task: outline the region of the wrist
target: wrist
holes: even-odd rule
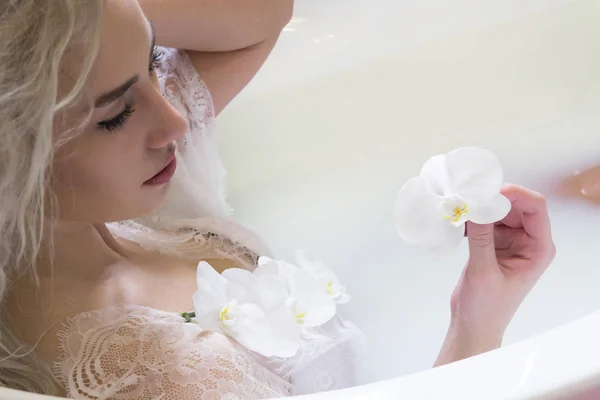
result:
[[[452,319],[450,325],[439,355],[434,366],[439,366],[475,356],[499,348],[502,344],[504,331],[493,331],[474,329],[463,323]]]
[[[463,338],[470,340],[477,340],[481,342],[486,342],[501,343],[508,325],[506,321],[509,318],[498,318],[497,316],[493,318],[465,318],[452,313],[448,330],[448,334],[452,336]]]

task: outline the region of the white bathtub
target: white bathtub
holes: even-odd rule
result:
[[[496,152],[504,165],[507,180],[538,189],[548,196],[558,253],[556,261],[524,303],[506,334],[507,346],[600,311],[600,207],[561,198],[556,194],[556,185],[574,172],[600,163],[600,2],[596,0],[562,1],[540,0],[453,0],[297,0],[295,16],[263,71],[221,117],[219,127],[225,160],[229,170],[230,195],[239,220],[261,233],[279,256],[292,257],[294,248],[302,248],[326,261],[347,285],[354,299],[342,312],[364,330],[370,342],[364,371],[366,382],[391,381],[357,389],[356,394],[379,393],[382,397],[416,399],[461,398],[523,398],[574,385],[600,375],[600,337],[600,316],[592,316],[551,336],[452,366],[404,378],[397,377],[427,370],[434,360],[448,325],[449,297],[468,254],[465,247],[444,262],[435,264],[423,254],[402,244],[393,230],[391,212],[395,192],[430,156],[464,145],[478,145]],[[505,364],[485,368],[492,359]]]
[[[229,169],[230,196],[239,220],[262,234],[278,255],[290,258],[295,247],[307,250],[329,263],[347,285],[354,299],[342,312],[362,328],[370,342],[363,375],[368,385],[341,392],[311,396],[307,399],[562,399],[600,399],[600,312],[600,263],[600,208],[561,199],[555,193],[555,184],[578,170],[600,163],[600,2],[596,0],[417,0],[297,0],[296,15],[264,69],[219,120],[224,158]],[[507,180],[527,185],[548,194],[558,252],[556,261],[520,309],[508,331],[505,348],[437,369],[430,369],[447,327],[449,297],[466,257],[465,247],[442,263],[434,264],[423,254],[400,243],[394,232],[390,213],[396,189],[431,155],[470,143],[494,150],[504,164]],[[42,400],[47,397],[0,389],[0,399]]]

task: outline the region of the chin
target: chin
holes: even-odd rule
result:
[[[153,213],[159,209],[165,204],[167,200],[167,196],[171,187],[170,182],[163,185],[157,186],[143,187],[141,197],[148,202],[141,207],[144,211],[143,215],[148,215]]]

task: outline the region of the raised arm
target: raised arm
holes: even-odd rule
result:
[[[195,51],[208,52],[227,52],[250,47],[278,35],[281,30],[290,20],[293,7],[293,0],[140,0],[140,4],[147,17],[154,24],[158,43],[163,46]]]
[[[290,20],[293,9],[293,0],[139,0],[147,17],[154,25],[159,45],[187,50],[194,66],[212,94],[216,115],[248,84],[263,64],[276,42],[282,29]]]

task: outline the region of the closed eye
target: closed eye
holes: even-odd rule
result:
[[[153,48],[149,67],[149,71],[150,73],[154,72],[157,68],[159,68],[164,57],[164,53],[161,49],[160,51],[156,46]]]
[[[97,123],[98,127],[102,130],[111,132],[120,128],[126,123],[128,119],[135,111],[135,107],[131,104],[127,103],[122,111],[116,116],[108,120],[102,121]]]

